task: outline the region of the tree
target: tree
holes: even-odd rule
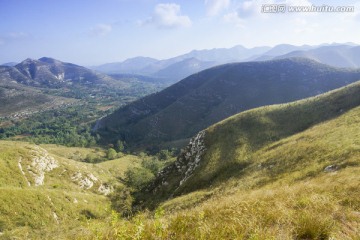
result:
[[[150,170],[155,176],[163,166],[164,165],[163,162],[162,162],[158,160],[154,157],[155,158],[146,158],[142,160],[141,165],[143,167],[146,169]]]
[[[141,168],[135,167],[136,168],[131,168],[126,171],[125,174],[125,180],[127,185],[132,188],[136,190],[140,190],[150,183],[155,177],[155,176],[150,170],[145,168]]]
[[[123,186],[117,186],[114,190],[114,192],[109,195],[109,196],[111,203],[112,208],[123,215],[124,216],[130,216],[131,214],[133,199],[130,189]]]
[[[116,153],[115,149],[111,148],[109,148],[107,152],[107,158],[110,160],[112,160],[116,158],[117,156],[117,151]]]
[[[124,142],[120,140],[118,140],[115,145],[116,151],[119,152],[123,152],[125,149],[125,142]]]
[[[161,160],[165,161],[171,158],[172,157],[172,153],[168,150],[162,150],[157,154],[159,159],[160,160]]]

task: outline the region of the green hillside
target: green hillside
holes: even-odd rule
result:
[[[317,95],[346,85],[360,79],[360,73],[356,70],[343,69],[335,68],[305,59],[285,59],[265,62],[252,62],[228,64],[212,68],[193,75],[160,92],[138,100],[116,111],[98,122],[98,131],[108,142],[113,142],[117,139],[125,140],[130,146],[155,147],[165,143],[172,145],[176,141],[189,138],[201,130],[210,126],[215,123],[242,111],[265,105],[284,103]]]
[[[186,150],[178,158],[178,164],[170,165],[159,178],[152,188],[157,188],[160,182],[167,182],[166,187],[162,187],[161,191],[169,191],[173,194],[179,194],[218,184],[232,177],[240,176],[251,169],[258,164],[259,159],[263,158],[265,154],[269,154],[271,150],[282,147],[286,138],[306,130],[318,124],[338,117],[360,105],[360,82],[354,84],[326,94],[288,104],[268,106],[247,111],[233,116],[206,129],[201,140],[204,150],[199,152],[199,144],[192,146],[191,155]],[[293,157],[300,162],[310,156],[311,152],[305,151],[300,151],[303,155]],[[186,181],[179,186],[180,181],[184,179],[187,171],[190,167],[194,169],[191,176],[186,176]],[[198,152],[201,160],[195,169],[192,165]],[[264,162],[265,166],[272,165],[271,161],[278,161],[278,158],[270,158],[268,162]],[[329,139],[330,144],[323,151],[332,151],[332,143]],[[349,137],[352,132],[343,132],[345,138]],[[326,144],[317,147],[321,150]],[[288,166],[282,166],[288,171]],[[316,144],[309,144],[317,148]],[[342,147],[339,151],[346,151]],[[359,134],[355,130],[353,134]],[[305,139],[304,142],[312,142]],[[298,145],[294,145],[295,150]],[[178,171],[179,167],[183,170]],[[277,179],[272,177],[268,179]],[[166,196],[171,194],[167,192]]]
[[[176,162],[164,170],[151,190],[147,189],[142,194],[146,206],[157,206],[155,213],[141,212],[131,220],[117,220],[110,228],[104,224],[90,225],[99,231],[101,238],[108,239],[272,239],[360,239],[360,189],[360,82],[338,90],[312,98],[292,103],[259,108],[236,115],[206,129],[204,134],[192,141],[195,152],[182,152],[190,157],[188,163],[180,156]],[[179,182],[184,176],[180,174],[189,170],[193,156],[197,156],[196,147],[202,152],[198,166],[179,187]],[[203,152],[202,143],[205,148]]]
[[[94,149],[78,148],[69,148],[53,145],[43,145],[39,146],[22,142],[0,141],[0,238],[9,239],[45,239],[70,239],[73,232],[86,231],[88,221],[103,221],[111,215],[110,201],[106,196],[120,183],[117,178],[122,175],[129,166],[136,166],[140,163],[138,158],[130,155],[104,163],[94,164],[80,162],[74,158],[96,151]]]

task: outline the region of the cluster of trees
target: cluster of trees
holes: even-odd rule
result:
[[[139,153],[139,157],[142,159],[140,166],[136,167],[132,167],[127,170],[124,175],[123,181],[124,185],[117,187],[114,191],[110,196],[111,203],[113,208],[124,216],[131,215],[132,211],[133,203],[136,198],[136,193],[143,189],[153,181],[160,170],[175,160],[175,154],[178,153],[174,150],[162,150],[156,155],[150,156],[143,152]]]
[[[86,147],[95,146],[100,138],[97,134],[92,136],[89,121],[93,120],[94,116],[85,111],[81,105],[59,110],[52,110],[33,115],[27,119],[22,120],[17,122],[13,122],[12,126],[0,129],[0,139],[3,139],[19,137],[23,140],[39,144],[42,143],[58,144],[67,146]]]

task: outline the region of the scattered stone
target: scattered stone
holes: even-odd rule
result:
[[[20,157],[18,162],[18,166],[20,170],[20,171],[24,177],[26,181],[28,186],[29,186],[30,188],[31,184],[27,178],[24,171],[23,170],[21,162],[22,164],[22,157]]]
[[[78,183],[80,187],[81,188],[85,189],[89,189],[93,187],[94,183],[95,182],[92,182],[89,178],[85,177],[86,178],[81,179]]]
[[[80,188],[85,189],[89,189],[93,187],[95,181],[92,181],[92,179],[96,179],[96,180],[98,179],[91,174],[90,174],[87,176],[82,176],[84,175],[80,172],[76,172],[71,178],[72,180],[78,184]],[[88,176],[91,175],[91,177]]]
[[[101,184],[99,188],[98,187],[98,192],[106,196],[107,195],[108,195],[113,192],[114,188],[113,190],[113,187],[107,184]]]
[[[97,182],[98,181],[98,177],[97,179],[94,175],[90,173],[91,174],[86,175],[94,182]]]
[[[53,214],[53,217],[57,224],[59,224],[59,219],[56,213],[55,212],[51,213]]]
[[[338,166],[336,165],[330,165],[324,168],[324,172],[334,172],[338,170]]]

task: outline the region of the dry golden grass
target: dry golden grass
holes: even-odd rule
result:
[[[317,120],[303,131],[298,131],[294,133],[277,125],[274,117],[286,117],[286,114],[275,116],[265,108],[251,111],[252,116],[260,122],[266,134],[261,136],[262,130],[251,125],[245,115],[232,118],[210,129],[213,133],[208,134],[214,139],[207,139],[209,145],[201,167],[189,180],[192,189],[200,189],[164,202],[153,212],[142,212],[128,220],[114,218],[107,224],[94,224],[90,226],[93,234],[77,237],[87,239],[239,239],[261,240],[266,239],[315,239],[319,240],[332,239],[360,239],[360,107],[354,107],[345,112],[326,118],[322,123]],[[309,102],[305,101],[293,104],[298,110],[304,107],[311,113],[311,101],[317,101],[316,97]],[[239,119],[256,134],[249,135],[236,125]],[[291,110],[291,105],[269,107],[270,111]],[[344,97],[340,95],[327,95],[337,102]],[[323,171],[329,165],[334,165],[333,171]],[[297,122],[295,113],[289,120]],[[345,94],[345,103],[351,100]],[[328,106],[337,112],[337,106]],[[277,140],[269,139],[268,136],[275,136]],[[209,181],[205,184],[196,181]],[[268,129],[269,125],[277,128]],[[265,118],[258,118],[259,114]]]

